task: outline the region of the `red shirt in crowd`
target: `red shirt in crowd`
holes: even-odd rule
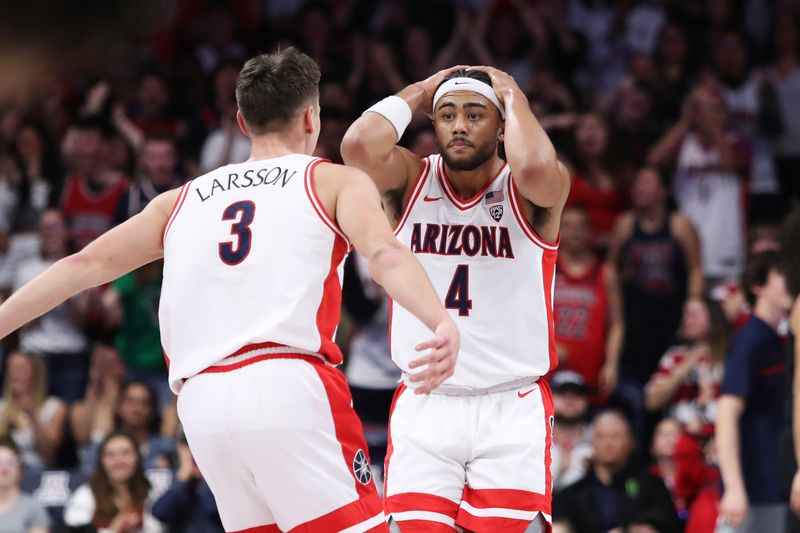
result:
[[[119,198],[129,186],[128,179],[119,179],[114,183],[103,190],[98,192],[91,191],[85,179],[73,174],[66,181],[61,203],[63,211],[69,222],[70,234],[77,250],[84,248],[87,244],[112,227],[112,223]]]
[[[578,206],[584,208],[588,214],[593,238],[601,243],[606,243],[617,218],[625,210],[625,201],[623,195],[615,188],[604,190],[597,189],[587,180],[580,176],[575,176],[572,183],[566,206]]]
[[[591,267],[581,276],[574,276],[569,273],[563,259],[559,258],[557,262],[554,299],[555,335],[560,349],[566,352],[565,360],[558,367],[575,371],[583,377],[590,391],[594,391],[597,385],[599,372],[604,362],[607,331],[607,293],[603,277],[605,265],[596,257]]]

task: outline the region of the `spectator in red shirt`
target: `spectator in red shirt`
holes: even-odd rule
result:
[[[561,242],[556,273],[554,304],[556,341],[558,348],[560,368],[572,370],[581,375],[586,383],[593,403],[602,402],[601,398],[610,394],[615,387],[623,332],[621,298],[618,284],[613,280],[614,271],[603,263],[590,246],[590,229],[587,211],[579,206],[565,208],[562,214],[560,230]]]
[[[78,251],[101,234],[111,228],[118,200],[128,187],[128,180],[118,172],[110,170],[104,132],[101,123],[85,120],[69,131],[63,146],[71,171],[65,183],[61,203],[62,209],[69,222],[71,236]]]
[[[613,227],[618,216],[625,208],[625,198],[622,193],[621,178],[617,169],[611,168],[608,144],[609,136],[607,124],[599,113],[587,113],[578,119],[574,132],[575,154],[573,160],[575,172],[567,205],[583,206],[589,214],[593,243],[600,248],[605,248],[608,244]]]

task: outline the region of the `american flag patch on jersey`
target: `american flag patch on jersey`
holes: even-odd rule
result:
[[[501,190],[497,191],[493,191],[489,192],[485,195],[485,203],[488,204],[498,203],[504,201],[505,197],[504,196],[504,192]]]

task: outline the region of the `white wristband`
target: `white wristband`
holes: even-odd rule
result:
[[[367,109],[364,113],[369,112],[378,113],[387,119],[393,126],[397,134],[397,141],[401,138],[412,117],[412,110],[406,101],[400,97],[393,95],[383,99]]]

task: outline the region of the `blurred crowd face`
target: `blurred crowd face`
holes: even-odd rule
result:
[[[29,125],[24,125],[19,131],[17,138],[17,150],[20,156],[26,160],[41,158],[44,150],[44,143],[38,131]]]
[[[167,187],[172,183],[175,177],[175,172],[177,161],[177,157],[174,145],[170,140],[148,140],[143,147],[140,157],[140,165],[142,170],[157,187]]]
[[[107,377],[121,383],[125,370],[124,366],[117,351],[107,345],[97,343],[92,350],[90,373],[98,377]]]
[[[592,425],[593,457],[595,464],[609,468],[616,469],[622,468],[628,462],[633,445],[633,439],[627,422],[619,415],[612,413],[605,413],[598,416]]]
[[[10,448],[6,446],[0,446],[0,489],[6,489],[18,487],[22,476],[21,465],[21,461],[18,455]]]
[[[683,32],[679,26],[675,24],[669,24],[664,28],[658,47],[659,54],[664,62],[671,65],[682,65],[686,59],[687,45]]]
[[[327,110],[334,109],[338,111],[343,115],[349,115],[351,110],[351,100],[343,83],[328,81],[320,85],[320,106]]]
[[[446,94],[437,103],[437,108],[434,114],[434,126],[439,149],[448,167],[458,171],[474,170],[495,156],[502,124],[499,110],[486,98],[476,93],[464,91],[457,91]],[[480,106],[470,105],[478,102]]]
[[[169,101],[169,90],[164,80],[158,76],[151,74],[145,76],[141,81],[139,86],[138,97],[142,115],[146,117],[156,117],[162,114],[166,108]]]
[[[733,12],[733,7],[731,4],[731,0],[707,0],[706,7],[706,11],[709,21],[713,27],[724,27],[730,22]]]
[[[12,396],[23,395],[32,391],[34,387],[34,370],[29,358],[20,352],[13,352],[8,359],[6,370],[5,387],[11,392]]]
[[[664,202],[666,195],[666,191],[657,172],[653,168],[646,167],[639,170],[632,185],[631,194],[631,200],[634,208],[639,209],[650,209]]]
[[[557,391],[553,391],[553,397],[555,418],[557,423],[562,423],[573,424],[584,420],[588,409],[588,399],[587,395],[573,389],[567,388],[565,390]]]
[[[405,35],[405,39],[403,45],[403,53],[405,58],[410,62],[418,64],[429,64],[433,48],[430,36],[426,30],[420,27],[411,27]]]
[[[311,49],[318,49],[324,46],[328,39],[330,31],[330,26],[326,16],[326,12],[322,9],[311,9],[305,15],[299,23],[299,29],[303,42]]]
[[[759,297],[764,299],[772,306],[776,307],[784,313],[789,311],[792,307],[793,303],[793,299],[787,288],[785,276],[778,269],[772,269],[768,275],[766,283],[762,289]]]
[[[600,157],[605,151],[608,139],[608,133],[605,123],[601,117],[593,112],[582,116],[577,123],[575,131],[575,139],[578,151],[583,158],[590,159],[594,159]]]
[[[42,250],[42,255],[47,258],[61,255],[66,252],[68,235],[68,229],[62,213],[57,210],[48,210],[43,213],[40,220],[39,228]]]
[[[235,89],[237,77],[240,69],[231,64],[220,68],[214,79],[214,88],[218,104],[221,105],[231,104],[235,107]]]
[[[94,129],[78,129],[73,132],[70,157],[72,165],[72,170],[78,174],[91,179],[97,176],[101,169],[104,152],[104,141],[101,131]]]
[[[561,240],[561,249],[566,253],[576,253],[588,249],[591,236],[591,232],[588,215],[584,209],[567,207],[563,212],[561,218],[560,230]]]
[[[142,429],[148,427],[154,415],[155,406],[150,392],[147,387],[142,384],[134,383],[125,388],[119,406],[119,416],[125,426],[131,429]]]
[[[773,36],[773,40],[776,51],[780,54],[797,54],[798,50],[798,34],[797,19],[792,16],[787,12],[777,14],[775,21],[775,26]]]
[[[489,41],[495,53],[501,57],[510,57],[514,52],[520,43],[520,32],[519,21],[513,12],[509,11],[504,11],[496,16],[493,20],[490,29]]]
[[[709,309],[704,301],[698,298],[691,298],[684,305],[682,319],[679,331],[680,337],[688,341],[698,341],[702,340],[709,334],[711,321]]]
[[[650,114],[652,106],[652,97],[645,90],[637,86],[633,85],[624,89],[616,107],[616,115],[617,123],[624,125],[634,126],[638,126],[645,122]]]
[[[101,453],[101,464],[109,480],[113,484],[120,484],[128,482],[133,476],[139,461],[138,452],[131,440],[122,436],[116,436],[107,441]]]
[[[732,32],[727,32],[721,36],[714,49],[714,60],[718,73],[723,80],[735,81],[739,79],[744,75],[747,64],[747,52],[741,37],[737,34]]]
[[[652,448],[653,457],[657,460],[670,459],[674,457],[674,453],[677,442],[680,437],[682,430],[680,423],[676,420],[671,418],[665,418],[658,424],[654,433]]]

